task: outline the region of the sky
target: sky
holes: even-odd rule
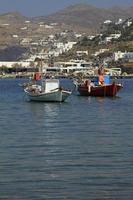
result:
[[[133,0],[0,0],[0,14],[4,14],[4,13],[17,11],[21,13],[22,15],[27,16],[31,16],[29,17],[36,16],[45,16],[56,12],[68,6],[81,3],[85,3],[98,7],[111,7],[120,5],[123,6],[133,6]]]

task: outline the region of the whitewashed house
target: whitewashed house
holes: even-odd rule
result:
[[[89,36],[88,37],[89,40],[92,40],[97,36],[91,35]]]
[[[93,56],[97,56],[105,52],[109,51],[109,49],[99,49],[99,51],[97,51],[93,54],[91,55]]]
[[[82,34],[75,33],[75,37],[78,38],[82,37]]]
[[[27,23],[27,24],[31,22],[27,20],[27,21],[24,22]]]
[[[54,46],[58,48],[63,48],[64,46],[63,42],[56,42],[55,41]]]
[[[110,20],[106,20],[105,19],[104,24],[111,24],[113,22]]]
[[[55,36],[51,34],[51,35],[48,36],[49,39],[52,40],[56,37]]]
[[[18,38],[18,35],[12,35],[13,38]]]
[[[52,29],[54,27],[50,25],[45,25],[45,28],[48,29]]]
[[[23,30],[27,30],[27,27],[22,27],[19,29]]]
[[[119,52],[114,52],[113,57],[114,61],[118,61],[120,59],[124,58],[125,54],[125,52],[117,51]]]
[[[28,61],[17,61],[19,62],[15,61],[10,61],[12,62],[8,61],[0,61],[0,67],[5,66],[8,68],[11,68],[15,66],[16,65],[20,65],[22,67],[29,67],[30,66],[30,62]]]
[[[77,56],[79,56],[88,55],[88,51],[78,51],[76,52]]]
[[[121,37],[121,33],[114,33],[116,34],[112,34],[109,36],[113,38],[111,39],[117,39]]]
[[[128,27],[132,25],[133,22],[131,21],[127,21],[126,24]]]
[[[23,38],[20,43],[21,45],[25,46],[29,45],[32,40],[31,38]]]
[[[65,44],[66,49],[69,50],[74,47],[72,46],[74,45],[78,42],[69,42]]]
[[[115,24],[118,25],[123,23],[123,19],[120,18]]]
[[[114,53],[113,57],[115,61],[119,61],[118,60],[123,58],[129,60],[127,61],[133,60],[133,52],[125,52],[117,51],[119,52],[114,52]]]

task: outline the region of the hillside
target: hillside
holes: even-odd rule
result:
[[[40,17],[34,18],[34,20],[38,20],[50,22],[52,21],[53,22],[63,23],[68,25],[73,28],[80,30],[81,32],[88,31],[92,33],[93,32],[99,31],[101,24],[104,21],[108,19],[111,20],[117,20],[120,18],[125,19],[131,17],[133,17],[133,7],[126,8],[118,7],[108,9],[98,8],[95,7],[87,4],[77,4],[79,5],[75,5],[68,7],[65,9],[52,15],[50,15],[46,17]]]
[[[15,24],[13,25],[17,24],[16,25],[19,23],[25,22],[23,21],[28,19],[30,19],[26,17],[21,15],[19,12],[13,12],[11,13],[7,13],[0,15],[0,24],[5,24],[3,23],[7,24],[5,23],[11,24]]]
[[[88,53],[88,55],[82,55],[82,59],[88,60],[88,61],[92,60],[93,62],[97,59],[102,61],[104,58],[108,57],[113,56],[113,52],[121,51],[124,52],[133,52],[133,19],[129,18],[131,19],[125,20],[119,24],[113,23],[106,25],[105,26],[101,32],[101,33],[97,35],[92,39],[91,39],[88,37],[83,37],[71,50],[66,53],[68,54],[62,54],[59,59],[60,60],[69,60],[77,57],[77,51],[87,51]],[[114,37],[115,33],[117,35],[118,33],[119,37],[118,38],[114,38],[113,36],[108,42],[107,38],[111,38],[112,34]],[[106,49],[108,51],[102,52],[100,53],[101,48],[102,49]],[[127,25],[130,20],[131,25]],[[98,55],[97,53],[98,51]]]
[[[11,58],[13,59],[15,51],[9,51],[15,46],[19,46],[23,48],[22,41],[23,39],[32,40],[33,43],[36,43],[47,37],[51,34],[57,34],[57,35],[65,30],[72,32],[80,33],[84,33],[88,35],[100,33],[103,31],[103,22],[107,20],[118,21],[119,18],[124,19],[133,18],[133,7],[126,8],[118,7],[107,9],[99,8],[86,4],[76,4],[78,5],[73,5],[66,8],[58,12],[48,16],[42,16],[30,18],[24,16],[17,12],[1,14],[0,17],[0,58],[6,59],[6,56],[2,57],[6,51],[9,59],[9,54],[12,54]],[[45,28],[45,25],[48,26],[54,23],[57,24],[51,28]],[[123,40],[127,40],[126,33],[123,36]],[[16,53],[17,56],[17,50]],[[7,52],[6,50],[7,47]],[[21,55],[21,50],[20,53]],[[20,59],[20,54],[19,57]],[[30,46],[29,47],[30,50]]]
[[[126,8],[122,8],[118,7],[107,9],[97,8],[93,6],[86,4],[78,4],[76,5],[70,6],[58,12],[45,17],[44,16],[36,17],[31,18],[23,16],[19,13],[17,12],[11,13],[7,13],[0,15],[0,43],[0,47],[2,47],[1,45],[6,46],[13,43],[14,41],[12,37],[12,35],[18,35],[21,37],[20,38],[28,36],[35,37],[36,35],[40,35],[45,34],[46,31],[47,31],[47,34],[51,34],[50,30],[48,30],[48,29],[42,32],[42,30],[39,26],[40,21],[41,22],[45,24],[48,24],[56,22],[58,25],[57,30],[54,29],[55,33],[66,29],[75,31],[79,32],[90,33],[90,34],[95,33],[100,31],[101,25],[105,20],[118,20],[119,18],[126,19],[130,17],[133,17],[133,7]],[[27,31],[23,29],[27,27]],[[30,24],[25,22],[30,21]]]

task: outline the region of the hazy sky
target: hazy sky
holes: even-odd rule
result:
[[[80,3],[87,3],[91,5],[93,5],[97,7],[110,7],[116,5],[120,5],[133,6],[133,0],[0,0],[0,14],[6,13],[7,12],[18,11],[22,14],[26,16],[36,16],[47,15],[55,12],[62,9],[67,6]]]

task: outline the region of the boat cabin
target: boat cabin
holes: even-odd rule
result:
[[[45,92],[51,92],[49,91],[54,90],[58,88],[59,88],[59,80],[57,79],[46,79],[42,82],[44,83],[42,84],[44,88]]]

